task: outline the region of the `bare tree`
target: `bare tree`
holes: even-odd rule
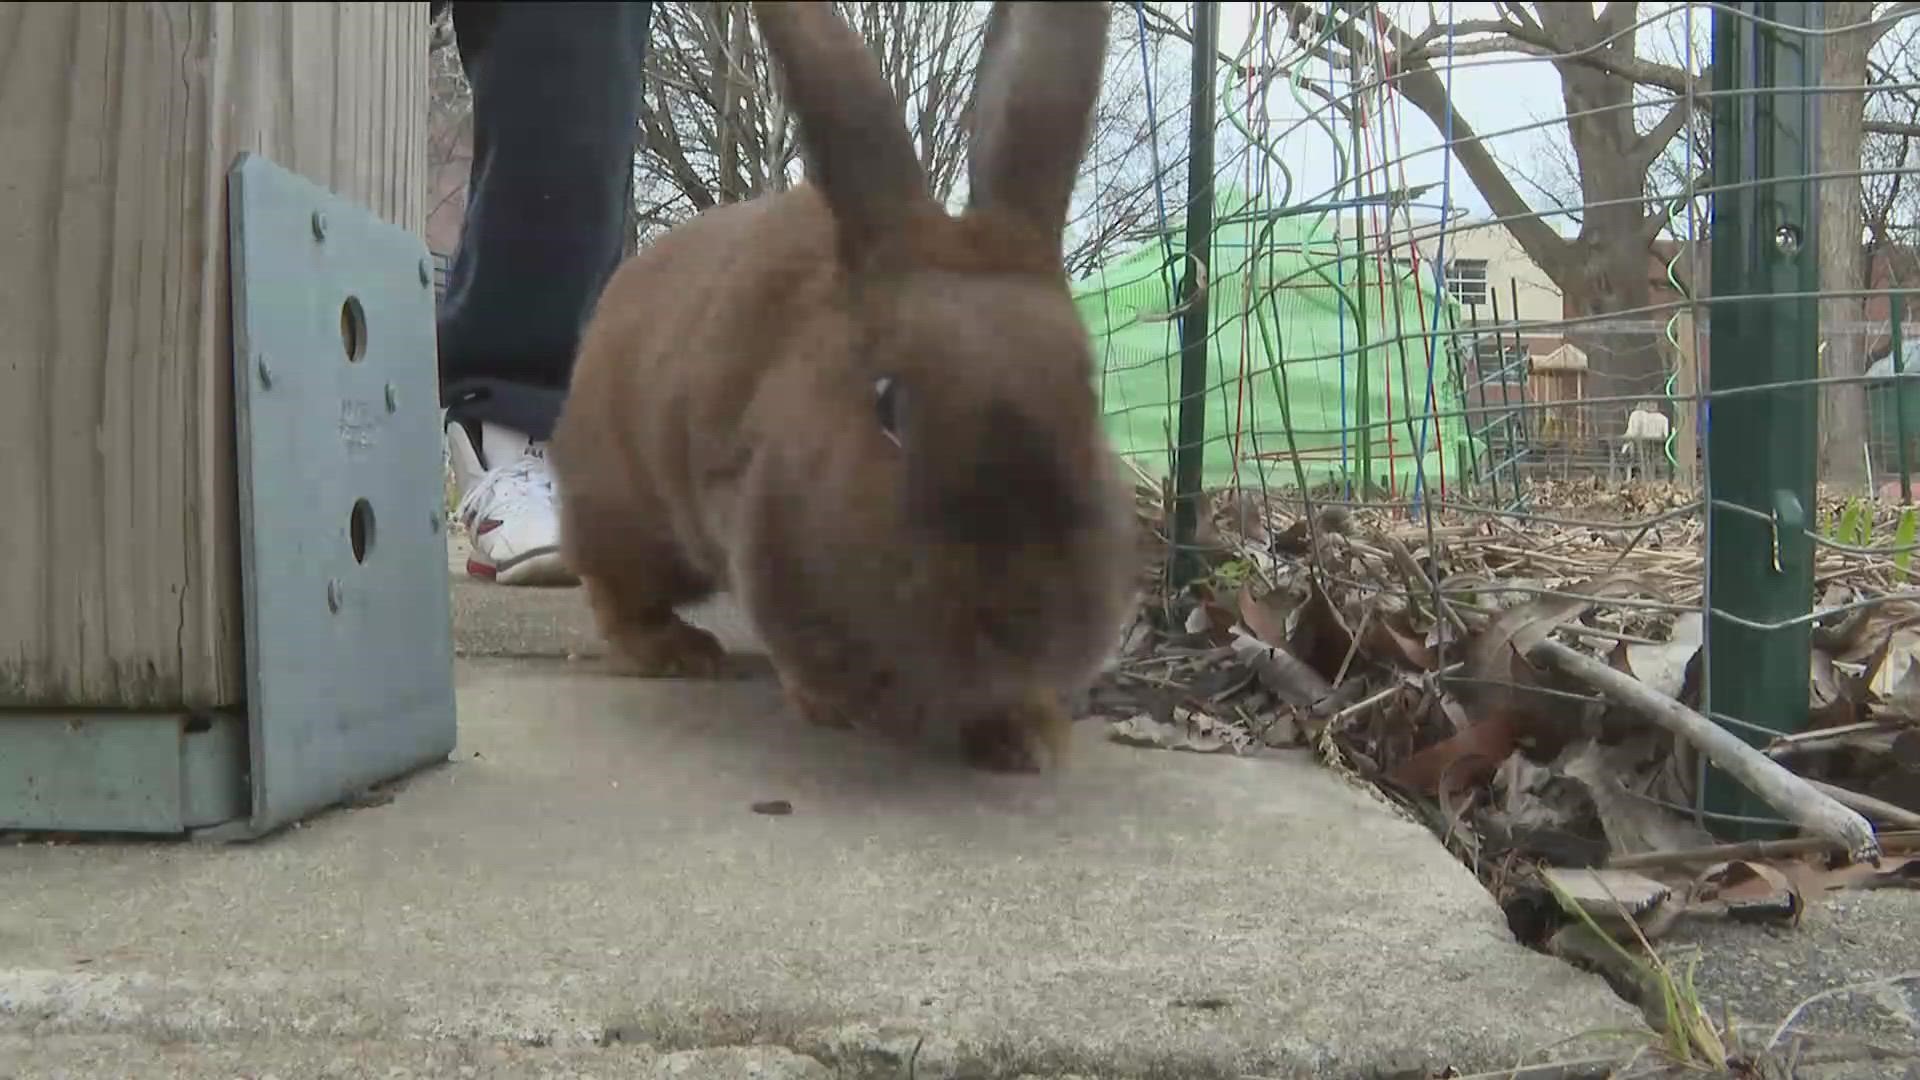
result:
[[[1665,87],[1670,97],[1692,85],[1698,74],[1644,58],[1639,52],[1639,4],[1498,3],[1493,20],[1436,21],[1415,35],[1383,19],[1376,25],[1372,5],[1336,2],[1333,26],[1327,28],[1320,4],[1291,4],[1296,40],[1313,47],[1328,28],[1337,65],[1357,61],[1381,76],[1391,75],[1399,92],[1441,129],[1451,122],[1456,160],[1526,254],[1560,289],[1569,316],[1606,316],[1647,307],[1651,295],[1648,254],[1654,239],[1669,225],[1670,207],[1646,199],[1649,169],[1690,119],[1692,110],[1685,100],[1665,104],[1651,123],[1636,124],[1638,87]],[[1557,231],[1514,181],[1450,98],[1436,59],[1519,53],[1547,59],[1559,76],[1581,212],[1573,237]],[[1653,391],[1664,376],[1664,361],[1654,333],[1597,333],[1576,327],[1571,335],[1586,350],[1597,373],[1613,378],[1609,394]]]
[[[799,176],[799,156],[791,121],[744,2],[661,6],[655,13],[636,177],[638,227],[649,235],[703,209],[784,187]],[[951,205],[965,193],[965,115],[986,21],[985,3],[840,2],[837,9],[869,44],[902,109],[935,197]],[[1147,141],[1153,122],[1144,102],[1153,62],[1144,73],[1136,42],[1116,34],[1089,154],[1091,168],[1069,226],[1068,267],[1083,270],[1120,239],[1150,221],[1155,205],[1155,173],[1134,150]],[[1148,49],[1158,56],[1157,38]]]
[[[1916,245],[1920,245],[1920,92],[1912,88],[1920,85],[1920,18],[1910,18],[1889,27],[1875,58],[1869,58],[1872,88],[1867,98],[1861,159],[1863,227],[1867,238],[1861,264],[1868,284],[1877,288],[1874,267],[1885,264],[1887,284],[1916,285]],[[1892,344],[1883,334],[1869,351],[1870,362]]]
[[[1645,176],[1644,195],[1650,208],[1668,202],[1668,213],[1662,215],[1661,232],[1675,242],[1699,239],[1690,233],[1689,215],[1678,209],[1690,186],[1701,183],[1711,155],[1711,114],[1706,108],[1690,110],[1680,122],[1678,131],[1654,157]],[[1536,145],[1529,167],[1509,162],[1507,168],[1553,208],[1553,215],[1577,226],[1582,222],[1581,164],[1568,141],[1550,137]],[[1640,46],[1645,58],[1680,71],[1697,71],[1705,65],[1710,46],[1709,20],[1700,14],[1688,19],[1681,8],[1672,8],[1660,22],[1645,27]],[[1677,96],[1661,86],[1633,82],[1634,131],[1643,137],[1654,131]],[[1695,199],[1696,219],[1705,220],[1707,207],[1704,195]]]
[[[1577,4],[1497,2],[1490,19],[1435,20],[1416,34],[1377,17],[1374,5],[1342,1],[1332,5],[1290,4],[1296,40],[1337,65],[1357,61],[1394,84],[1438,128],[1451,121],[1454,157],[1521,247],[1562,292],[1569,315],[1598,317],[1645,309],[1652,301],[1649,250],[1663,231],[1679,239],[1676,221],[1688,207],[1683,192],[1707,185],[1710,64],[1688,62],[1701,55],[1702,16],[1694,16],[1691,37],[1670,24],[1661,35],[1643,33],[1651,22],[1638,3]],[[1513,167],[1500,161],[1447,94],[1439,60],[1491,55],[1533,56],[1552,64],[1561,82],[1566,144],[1539,155],[1534,177],[1519,176],[1533,194],[1522,194]],[[1654,332],[1597,333],[1576,327],[1570,335],[1587,350],[1598,373],[1612,377],[1606,393],[1622,394],[1654,389],[1665,372],[1662,354]],[[1852,133],[1828,130],[1822,160],[1861,161],[1860,135],[1900,140],[1920,133],[1904,118],[1860,114],[1863,95],[1841,95],[1853,109]],[[1851,5],[1854,23],[1869,22],[1849,48],[1870,52],[1890,27],[1920,4]],[[1859,182],[1850,177],[1841,185],[1853,187],[1854,216],[1836,228],[1860,254]],[[1833,69],[1830,57],[1827,83],[1866,84],[1866,70]],[[1571,207],[1576,231],[1567,237],[1548,223],[1547,215]],[[1687,6],[1675,5],[1660,17],[1681,24]],[[1834,140],[1851,141],[1853,154],[1837,150]],[[1878,152],[1895,155],[1898,145],[1886,142]]]
[[[1861,179],[1847,176],[1818,182],[1818,268],[1823,291],[1838,294],[1820,301],[1825,374],[1837,376],[1863,375],[1867,366],[1864,334],[1855,328],[1865,320],[1863,298],[1845,294],[1863,289],[1869,269],[1861,264],[1863,223]],[[1861,162],[1869,56],[1878,37],[1867,27],[1876,6],[1869,0],[1834,0],[1823,5],[1829,36],[1824,39],[1821,80],[1831,90],[1821,96],[1817,156],[1824,172]],[[1836,384],[1822,397],[1821,452],[1823,479],[1845,488],[1864,488],[1871,482],[1858,448],[1866,442],[1865,387],[1858,384]]]
[[[795,178],[798,159],[793,127],[744,2],[661,5],[654,16],[637,167],[640,227],[649,233],[708,207],[783,188]],[[949,196],[964,166],[960,119],[985,23],[979,5],[896,3],[840,3],[836,6],[872,47],[884,75],[905,108],[907,122],[937,198]]]
[[[745,2],[658,5],[652,20],[641,121],[636,137],[634,206],[629,221],[629,251],[641,240],[703,209],[784,188],[801,174],[796,135]],[[1066,262],[1070,273],[1082,273],[1156,224],[1157,214],[1180,199],[1166,184],[1184,167],[1185,117],[1156,116],[1148,104],[1157,81],[1181,104],[1183,81],[1169,77],[1163,36],[1116,32],[1082,180],[1068,224]],[[867,40],[902,107],[935,196],[951,205],[965,194],[965,111],[988,8],[985,3],[840,2],[839,11]],[[447,16],[434,26],[429,144],[431,231],[457,233],[471,160],[471,95],[463,74]],[[1116,27],[1133,27],[1134,12],[1125,4]],[[1159,153],[1143,152],[1151,139]]]
[[[1909,89],[1920,75],[1914,47],[1920,42],[1920,18],[1906,18],[1917,6],[1857,2],[1824,5],[1825,28],[1834,32],[1822,38],[1822,82],[1829,90],[1821,95],[1820,171],[1847,174],[1819,182],[1820,270],[1823,291],[1855,294],[1821,301],[1824,374],[1859,375],[1890,345],[1889,335],[1872,330],[1862,289],[1886,285],[1875,274],[1900,265],[1899,222],[1912,219],[1917,191],[1911,175],[1920,164],[1920,96]],[[1864,461],[1857,451],[1866,434],[1865,395],[1858,385],[1836,384],[1822,397],[1822,475],[1835,483],[1856,487],[1866,482]],[[1648,198],[1681,202],[1687,185],[1706,176],[1711,150],[1711,117],[1703,110],[1683,125],[1681,133],[1652,164],[1646,180]],[[1579,199],[1579,177],[1571,152],[1557,140],[1542,148],[1535,160],[1536,186],[1561,199]],[[1705,54],[1705,20],[1670,20],[1666,52],[1673,58]],[[1668,232],[1683,243],[1707,239],[1705,197],[1696,197],[1697,215],[1686,238],[1671,224]]]
[[[455,45],[449,6],[434,22],[430,39],[429,70],[429,106],[427,136],[427,179],[428,187],[426,224],[429,240],[443,255],[451,246],[450,238],[458,236],[460,222],[464,215],[466,192],[472,157],[472,96]]]
[[[1065,264],[1070,275],[1085,274],[1113,255],[1163,228],[1162,215],[1176,213],[1185,200],[1184,179],[1188,146],[1185,81],[1186,49],[1170,49],[1165,35],[1153,33],[1128,34],[1127,29],[1146,29],[1130,5],[1120,5],[1087,155],[1066,232]]]

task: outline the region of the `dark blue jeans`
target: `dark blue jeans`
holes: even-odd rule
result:
[[[483,2],[451,2],[457,45],[473,96],[473,152],[466,215],[437,320],[442,401],[452,421],[499,423],[538,440],[549,436],[565,393],[583,325],[623,253],[633,191],[633,171],[651,3]],[[436,14],[448,0],[431,4]]]

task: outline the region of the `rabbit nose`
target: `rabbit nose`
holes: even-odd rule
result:
[[[902,444],[899,429],[900,392],[897,381],[892,376],[880,376],[874,384],[876,418],[883,433],[897,447]]]

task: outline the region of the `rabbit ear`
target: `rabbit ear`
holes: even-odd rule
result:
[[[1016,214],[1056,243],[1063,231],[1078,170],[1091,135],[1093,109],[1100,94],[1111,14],[1108,2],[1012,2],[997,0],[989,16],[971,109],[971,142],[969,154],[970,209],[988,209]]]
[[[832,3],[757,0],[753,9],[768,50],[784,76],[785,93],[797,117],[808,180],[822,190],[838,224],[844,260],[855,266],[907,217],[931,202],[926,178],[897,103],[865,41],[835,13]]]

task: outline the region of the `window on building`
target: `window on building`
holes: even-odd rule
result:
[[[1485,304],[1488,299],[1488,264],[1486,259],[1453,259],[1448,268],[1446,278],[1448,291],[1462,304],[1471,305]]]

